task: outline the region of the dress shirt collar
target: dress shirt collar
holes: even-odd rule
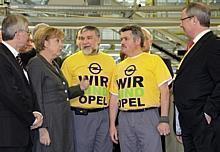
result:
[[[205,30],[198,34],[193,40],[194,44],[198,42],[200,38],[206,34],[207,33],[211,31],[212,30],[208,29],[206,30]]]
[[[15,57],[20,53],[16,50],[10,45],[6,42],[4,41],[1,42],[11,51],[11,52],[14,56]]]
[[[14,55],[15,59],[18,55],[20,53],[16,50],[10,45],[6,42],[4,41],[1,42],[10,50],[10,52]],[[27,80],[29,83],[29,80],[27,72],[25,69],[22,69]]]

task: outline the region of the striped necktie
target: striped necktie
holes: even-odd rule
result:
[[[21,68],[24,69],[24,68],[21,56],[19,53],[16,57],[16,59]]]

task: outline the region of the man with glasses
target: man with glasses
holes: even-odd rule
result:
[[[191,3],[182,10],[181,17],[181,21],[180,25],[183,29],[185,33],[194,43],[184,57],[179,66],[177,75],[174,81],[174,85],[173,89],[174,93],[174,100],[179,113],[180,126],[182,130],[182,136],[184,148],[184,152],[216,152],[220,151],[217,147],[218,146],[217,142],[219,137],[220,109],[220,41],[209,28],[210,26],[210,17],[211,13],[209,7],[202,3],[194,2],[196,3]]]
[[[30,84],[26,71],[18,64],[20,64],[16,59],[19,53],[18,50],[23,47],[27,42],[29,36],[28,27],[28,21],[25,17],[18,15],[8,15],[2,22],[2,37],[3,41],[0,44],[0,85],[1,83],[0,92],[0,123],[1,121],[0,130],[0,152],[31,152],[32,147],[31,136],[31,129],[34,129],[40,127],[42,123],[42,116],[39,112],[39,107],[34,97],[34,95],[29,84]]]
[[[43,29],[44,28],[48,27],[50,25],[48,25],[44,23],[40,23],[36,25],[35,26],[33,30],[33,34],[31,34],[29,30],[27,32],[29,33],[29,37],[27,41],[26,45],[19,50],[21,57],[22,62],[24,67],[26,67],[30,59],[36,55],[36,51],[35,46],[33,40],[35,35],[38,31]]]

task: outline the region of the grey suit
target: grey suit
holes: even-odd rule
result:
[[[48,152],[73,152],[74,150],[73,140],[72,115],[69,104],[69,99],[83,94],[78,85],[74,87],[69,88],[67,83],[61,72],[54,61],[54,67],[46,61],[41,55],[37,55],[37,56],[31,59],[28,65],[28,72],[32,86],[37,95],[37,99],[43,114],[44,118],[44,122],[42,127],[44,127],[48,129],[51,142],[51,146],[45,146],[39,143],[39,138],[36,142],[36,151],[39,152],[47,151]]]

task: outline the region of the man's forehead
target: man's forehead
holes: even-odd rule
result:
[[[83,30],[82,32],[81,30],[81,35],[84,34],[95,34],[95,31],[89,30]]]
[[[130,31],[127,31],[121,32],[120,36],[123,37],[128,37],[132,36],[132,31],[128,30]]]
[[[85,32],[81,33],[80,37],[82,38],[87,37],[97,37],[95,33],[96,32],[90,31]]]

